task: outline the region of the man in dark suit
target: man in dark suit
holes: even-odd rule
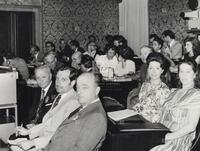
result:
[[[75,40],[71,40],[69,43],[70,48],[75,52],[80,51],[82,53],[84,53],[85,52],[83,48],[79,46],[81,45],[79,43],[75,38]]]
[[[99,149],[102,143],[105,138],[107,128],[107,124],[106,115],[101,103],[98,97],[98,94],[100,90],[96,82],[96,77],[91,73],[84,73],[78,77],[77,81],[77,85],[78,99],[82,107],[75,110],[68,116],[58,128],[50,142],[44,150],[47,151],[95,151]]]
[[[54,81],[52,81],[52,75],[50,69],[47,65],[42,66],[38,67],[35,70],[35,76],[37,83],[40,88],[39,92],[35,94],[34,98],[33,99],[33,104],[30,113],[30,117],[29,115],[32,124],[38,124],[42,122],[42,119],[44,115],[48,112],[52,105],[53,101],[57,94]]]

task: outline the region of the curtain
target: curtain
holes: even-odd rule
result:
[[[135,54],[139,55],[140,49],[143,45],[148,45],[149,34],[148,17],[148,0],[123,0],[119,5],[119,34],[123,35],[128,41],[128,45],[134,50]]]

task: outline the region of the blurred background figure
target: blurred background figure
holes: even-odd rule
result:
[[[97,41],[96,37],[93,35],[89,35],[88,38],[88,43],[91,42],[92,42],[96,43]]]
[[[114,71],[116,76],[129,76],[133,75],[136,71],[135,64],[133,60],[133,58],[134,54],[133,54],[132,50],[131,50],[127,47],[123,47],[125,48],[121,48],[119,49],[118,60],[118,64],[115,69]]]
[[[108,49],[106,48],[113,44],[114,38],[112,35],[106,35],[105,38],[105,42],[104,53],[105,55],[105,51]]]
[[[30,65],[38,66],[42,64],[44,55],[44,53],[40,51],[40,48],[36,45],[32,45],[30,49],[30,54],[31,56],[30,61]]]
[[[51,70],[53,77],[54,80],[56,75],[56,74],[59,69],[65,65],[61,62],[57,60],[56,55],[55,53],[50,52],[46,54],[44,58],[44,64],[48,66],[49,66],[49,67]]]
[[[87,51],[86,51],[82,54],[86,55],[86,54],[90,56],[94,59],[97,57],[98,57],[103,54],[98,50],[98,47],[95,42],[89,42],[87,45]]]
[[[191,59],[195,61],[198,64],[200,64],[200,43],[198,39],[194,37],[189,37],[185,38],[184,42],[185,50],[183,58],[183,60],[188,61],[186,60],[191,60]]]
[[[49,41],[48,41],[44,43],[46,44],[45,45],[46,53],[51,52],[55,53],[55,46],[53,42]]]
[[[149,46],[152,47],[153,45],[153,40],[156,38],[158,38],[158,35],[156,34],[150,34],[149,37]]]
[[[59,61],[66,64],[66,65],[70,65],[71,61],[71,57],[73,53],[73,51],[70,47],[65,41],[64,39],[60,39],[59,42],[59,47],[56,52],[56,54],[58,61]]]
[[[79,42],[75,39],[70,41],[69,40],[69,44],[70,48],[74,51],[72,52],[81,51],[79,52],[84,53],[84,49],[81,47],[80,46]]]
[[[81,59],[83,54],[79,51],[78,51],[74,52],[74,54],[72,56],[71,61],[72,59],[71,66],[72,67],[79,71],[81,70]]]
[[[2,65],[7,66],[9,66],[16,69],[18,71],[19,79],[19,80],[23,80],[24,81],[28,80],[29,76],[29,72],[28,67],[24,59],[20,58],[21,57],[16,57],[12,52],[8,51],[4,51],[2,54],[4,59],[4,61]]]
[[[83,55],[81,61],[81,71],[84,72],[92,72],[96,74],[99,74],[99,71],[96,65],[94,60],[91,56],[87,55]]]
[[[108,77],[109,77],[109,72],[112,75],[114,75],[114,71],[118,63],[118,60],[116,56],[116,46],[112,45],[111,45],[107,48],[106,53],[105,55],[102,55],[97,58],[96,58],[95,62],[96,60],[97,68],[98,66],[100,73],[103,75],[101,76]]]

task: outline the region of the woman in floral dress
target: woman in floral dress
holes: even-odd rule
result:
[[[161,108],[165,100],[168,96],[170,92],[169,88],[168,87],[165,83],[162,82],[161,77],[162,74],[164,70],[164,61],[163,56],[159,53],[154,52],[149,55],[147,59],[147,66],[148,64],[147,75],[149,80],[143,83],[139,93],[139,103],[138,103],[132,108],[135,110],[145,118],[150,121],[152,122],[156,122],[159,120],[161,112],[160,113],[160,108]]]
[[[163,106],[164,106],[163,112],[160,121],[163,124],[167,127],[168,127],[171,132],[166,134],[165,139],[165,144],[154,147],[151,151],[189,151],[192,144],[192,142],[195,137],[195,130],[199,120],[200,114],[200,94],[199,85],[200,80],[199,73],[197,70],[197,66],[195,62],[193,61],[186,61],[188,62],[184,62],[179,65],[179,78],[182,85],[182,88],[173,90],[169,97],[166,100]]]

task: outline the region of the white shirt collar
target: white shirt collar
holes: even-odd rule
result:
[[[45,97],[46,95],[46,94],[51,85],[52,81],[51,81],[47,87],[41,90],[44,90],[45,92]]]
[[[65,96],[69,95],[74,92],[73,88],[67,92],[62,94],[57,94],[60,95],[61,95],[61,101],[62,99],[62,98],[67,97]]]
[[[94,100],[90,103],[82,107],[82,109],[83,109],[89,105],[99,101],[101,100],[98,98]]]
[[[171,47],[175,40],[173,39],[169,44],[170,48]]]

